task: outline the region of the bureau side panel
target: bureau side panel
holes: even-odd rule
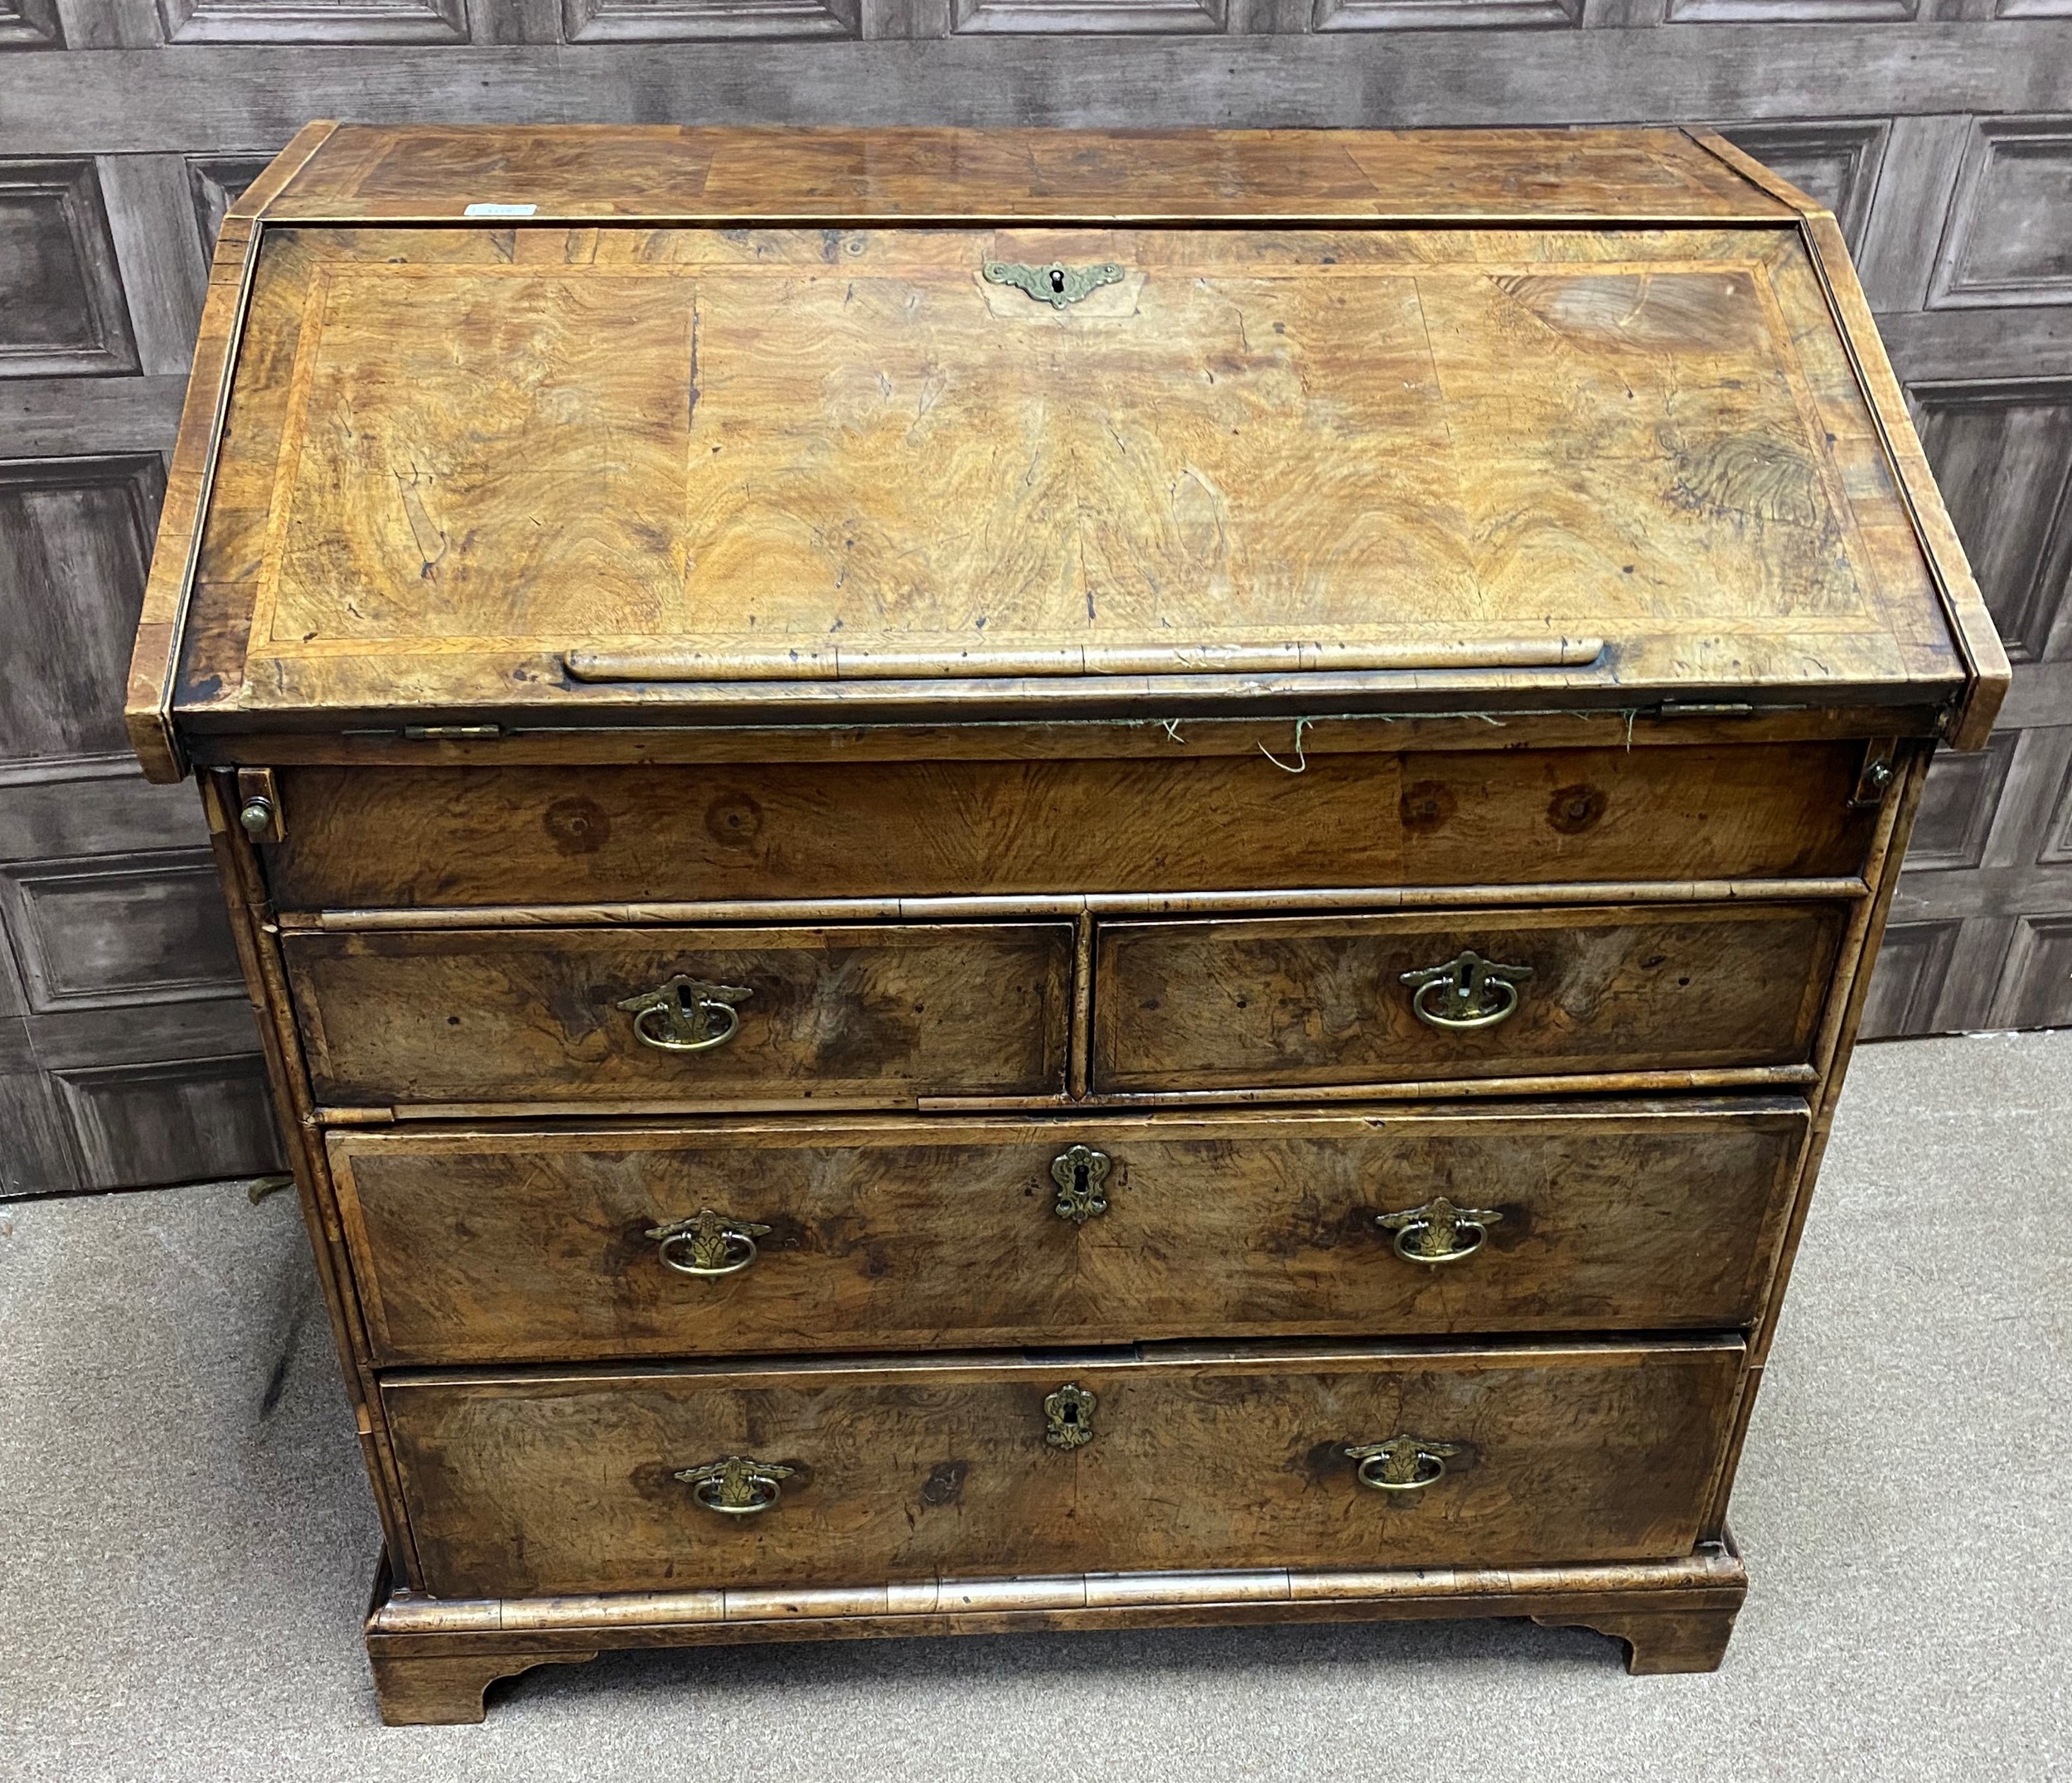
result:
[[[1832,987],[1828,1054],[1822,1078],[1812,1094],[1814,1116],[1797,1171],[1785,1233],[1750,1335],[1750,1367],[1736,1410],[1735,1430],[1716,1481],[1706,1524],[1708,1533],[1725,1530],[1729,1500],[1769,1354],[1777,1332],[1786,1290],[1861,1022],[1877,955],[1926,782],[1934,744],[1924,742],[1908,746],[1900,756],[1898,776],[1882,807],[1867,872],[1874,895],[1858,910]]]
[[[421,1583],[361,1304],[339,1216],[336,1190],[316,1119],[280,957],[278,935],[268,921],[255,853],[234,822],[230,776],[204,775],[200,782],[203,807],[229,910],[231,928],[254,1008],[277,1117],[294,1176],[319,1284],[329,1313],[343,1378],[384,1534],[388,1560],[414,1583]]]

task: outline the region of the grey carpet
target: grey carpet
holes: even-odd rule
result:
[[[379,1726],[356,1630],[377,1533],[292,1197],[250,1205],[238,1185],[0,1206],[0,1778],[31,1780],[251,1778],[821,1779],[1333,1778],[2072,1779],[2072,1034],[1904,1043],[1858,1054],[1740,1481],[1734,1519],[1755,1583],[1723,1671],[1711,1677],[1629,1679],[1604,1639],[1511,1622],[840,1644],[607,1657],[498,1686],[485,1727],[390,1730]]]

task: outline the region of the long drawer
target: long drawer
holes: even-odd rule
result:
[[[1097,941],[1092,1078],[1095,1089],[1121,1092],[1290,1088],[1572,1073],[1802,1064],[1808,1061],[1847,914],[1838,904],[1754,903],[1376,916],[1122,923],[1103,927]]]
[[[433,1364],[1101,1343],[1195,1337],[1344,1336],[1731,1327],[1753,1317],[1784,1214],[1808,1113],[1795,1098],[1701,1102],[1064,1121],[735,1121],[667,1131],[334,1131],[327,1143],[370,1341],[378,1362]]]
[[[1861,870],[1874,817],[1850,802],[1864,753],[1861,743],[1339,754],[1315,749],[1294,775],[1256,753],[1111,760],[905,762],[670,766],[291,768],[280,774],[285,840],[268,850],[270,884],[282,908],[1112,891],[1118,892],[1838,875]]]
[[[465,1596],[871,1582],[905,1577],[1202,1567],[1492,1565],[1659,1558],[1690,1551],[1727,1437],[1743,1346],[1732,1337],[1678,1341],[1439,1349],[1379,1345],[1163,1350],[1056,1359],[966,1357],[527,1375],[390,1377],[382,1391],[427,1590]]]
[[[921,1093],[1053,1096],[1063,1089],[1072,931],[1056,923],[831,928],[451,931],[285,935],[283,947],[317,1099],[341,1104],[535,1104],[549,1107],[632,1101],[672,1107],[910,1104]]]

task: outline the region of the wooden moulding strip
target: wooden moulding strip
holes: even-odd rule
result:
[[[1832,216],[1822,210],[1803,218],[1803,230],[1809,254],[1892,469],[1934,584],[1955,651],[1969,680],[1951,712],[1947,739],[1954,748],[1968,750],[1983,748],[2011,684],[2011,669],[1997,625],[1985,603],[1909,414],[1905,397],[1851,262],[1842,231]]]
[[[387,1107],[345,1105],[325,1107],[317,1112],[325,1126],[369,1126],[426,1121],[675,1117],[691,1113],[710,1116],[893,1112],[909,1112],[922,1105],[912,1093],[903,1096],[803,1097],[787,1096],[694,1098],[598,1098],[584,1101],[400,1103]],[[1048,1111],[1076,1107],[1062,1095],[980,1100],[1008,1108]]]
[[[259,220],[283,194],[339,126],[336,120],[319,119],[307,124],[226,209],[226,220]]]
[[[1397,1602],[1448,1607],[1460,1600],[1493,1596],[1521,1601],[1524,1614],[1532,1600],[1581,1595],[1740,1591],[1746,1572],[1737,1554],[1725,1544],[1708,1544],[1690,1557],[1668,1561],[1502,1568],[1459,1567],[1305,1571],[1279,1569],[1222,1572],[1089,1574],[972,1579],[929,1578],[857,1587],[695,1590],[675,1592],[577,1595],[506,1599],[437,1599],[400,1592],[375,1606],[366,1630],[375,1635],[532,1632],[640,1627],[740,1626],[807,1621],[929,1619],[990,1614],[1256,1604]]]
[[[314,1112],[318,1123],[326,1127],[374,1126],[393,1124],[397,1117],[394,1107],[366,1106],[330,1106],[317,1107]]]
[[[1864,899],[1870,893],[1863,878],[1709,879],[1137,894],[1131,893],[627,903],[591,904],[349,908],[283,913],[278,920],[283,929],[414,930],[890,921],[945,921],[1092,916],[1109,918],[1442,908],[1451,907],[1534,907],[1552,904],[1592,904]]]
[[[1803,1087],[1818,1082],[1819,1073],[1809,1064],[1773,1066],[1513,1076],[1485,1078],[1422,1079],[1397,1083],[1221,1089],[1128,1092],[1095,1089],[1082,1108],[1126,1108],[1385,1101],[1587,1093],[1639,1093],[1740,1088]],[[923,1097],[915,1105],[922,1112],[981,1112],[1016,1106],[1002,1099]]]
[[[1149,675],[918,676],[886,680],[809,678],[588,684],[513,683],[509,671],[520,641],[491,653],[448,652],[440,658],[452,672],[439,704],[453,722],[501,724],[538,740],[572,732],[593,736],[635,725],[641,730],[922,729],[1048,723],[1209,720],[1242,707],[1249,717],[1472,720],[1484,728],[1531,719],[1582,719],[1592,710],[1617,717],[1622,747],[1626,720],[1674,717],[1710,736],[1702,720],[1785,719],[1830,730],[1802,715],[1862,706],[1899,713],[1939,709],[1963,684],[1954,661],[1944,678],[1813,685],[1779,677],[1731,684],[1620,681],[1610,664],[1525,671],[1458,667],[1392,671],[1317,669],[1271,674],[1220,671]],[[385,732],[421,761],[463,744],[401,734],[426,718],[424,695],[410,692],[406,651],[363,654],[370,668],[395,664],[395,671],[369,681],[354,704],[323,710],[329,732],[306,731],[320,760],[359,759],[348,745]],[[194,715],[218,739],[235,735],[237,719],[263,724],[316,716],[309,705],[246,702]],[[288,766],[287,755],[241,741],[216,749],[245,765]],[[298,657],[285,645],[268,676],[317,674],[327,657]],[[1842,734],[1893,735],[1900,724],[1876,716]],[[501,740],[482,739],[475,747],[495,753]]]
[[[258,257],[254,232],[248,221],[225,220],[214,251],[202,317],[173,453],[126,684],[124,724],[148,780],[173,784],[185,776],[188,763],[172,715],[192,584],[245,308]]]
[[[148,779],[171,783],[184,777],[187,763],[171,715],[192,587],[261,238],[258,216],[335,129],[335,124],[322,120],[305,127],[228,210],[211,261],[202,320],[161,516],[157,544],[133,655],[125,704],[127,728]]]
[[[588,765],[912,760],[944,758],[1003,760],[1241,755],[1288,744],[1292,716],[1168,718],[1061,718],[1052,721],[975,719],[942,726],[923,721],[730,724],[529,723],[520,714],[496,714],[509,727],[493,738],[406,739],[397,726],[365,731],[341,716],[338,729],[312,733],[281,730],[188,731],[186,741],[196,760],[211,765],[503,765],[574,767]],[[1931,705],[1872,707],[1798,706],[1750,709],[1736,704],[1727,712],[1689,705],[1565,710],[1518,708],[1475,712],[1302,714],[1307,754],[1386,753],[1431,748],[1477,752],[1515,749],[1518,727],[1529,726],[1537,747],[1649,747],[1855,740],[1868,736],[1939,736],[1940,711]]]
[[[1261,645],[1203,642],[1140,646],[1072,643],[998,648],[874,649],[828,644],[750,650],[690,645],[568,650],[563,659],[570,678],[586,683],[663,682],[777,679],[891,680],[932,676],[995,678],[1188,673],[1257,673],[1324,669],[1353,671],[1395,671],[1469,668],[1520,669],[1589,666],[1603,657],[1602,638],[1547,637],[1527,639],[1282,642]]]
[[[1803,216],[1824,211],[1824,207],[1816,200],[1716,132],[1685,127],[1682,133],[1770,197]]]
[[[1689,130],[1692,139],[1764,191],[1798,211],[1807,251],[1903,497],[1958,652],[1971,678],[1953,715],[1949,740],[1959,749],[1982,748],[2011,681],[2003,646],[1929,468],[1837,220],[1831,211],[1715,132]]]
[[[1075,928],[1071,1019],[1067,1074],[1067,1096],[1074,1100],[1082,1100],[1089,1093],[1092,1027],[1092,998],[1094,981],[1094,921],[1090,913],[1080,913]]]
[[[313,1109],[314,1122],[323,1127],[366,1127],[421,1122],[631,1118],[837,1113],[1086,1114],[1167,1107],[1297,1107],[1309,1104],[1804,1088],[1819,1081],[1819,1073],[1809,1064],[1755,1067],[1571,1073],[1249,1088],[1117,1092],[1092,1087],[1082,1100],[1066,1095],[946,1096],[637,1099],[397,1104],[391,1107],[329,1105]]]
[[[893,211],[843,207],[830,202],[824,207],[646,211],[543,203],[531,216],[502,220],[526,229],[627,226],[683,229],[796,230],[946,229],[968,233],[1058,228],[1215,230],[1274,228],[1354,231],[1455,229],[1562,229],[1689,230],[1789,227],[1793,220],[1770,209],[1724,213],[1716,209],[1679,209],[1671,205],[1612,214],[1606,206],[1511,210],[1441,209],[1414,211],[1285,207],[1247,211],[1234,226],[1232,215],[1203,211],[1140,211],[1082,205],[1039,212],[981,206],[957,209],[918,208]],[[487,220],[417,201],[314,201],[298,196],[278,209],[276,220],[306,227],[404,226]],[[1330,276],[1331,269],[1306,268],[1313,276]]]

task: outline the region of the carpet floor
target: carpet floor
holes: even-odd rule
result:
[[[0,1778],[43,1783],[273,1778],[605,1780],[1169,1779],[2072,1779],[2072,1033],[1903,1043],[1865,1048],[1857,1057],[1740,1478],[1733,1519],[1754,1584],[1723,1669],[1712,1676],[1628,1679],[1608,1640],[1513,1621],[861,1642],[606,1656],[496,1686],[483,1727],[381,1727],[356,1630],[379,1538],[293,1197],[250,1203],[240,1184],[0,1205]]]

